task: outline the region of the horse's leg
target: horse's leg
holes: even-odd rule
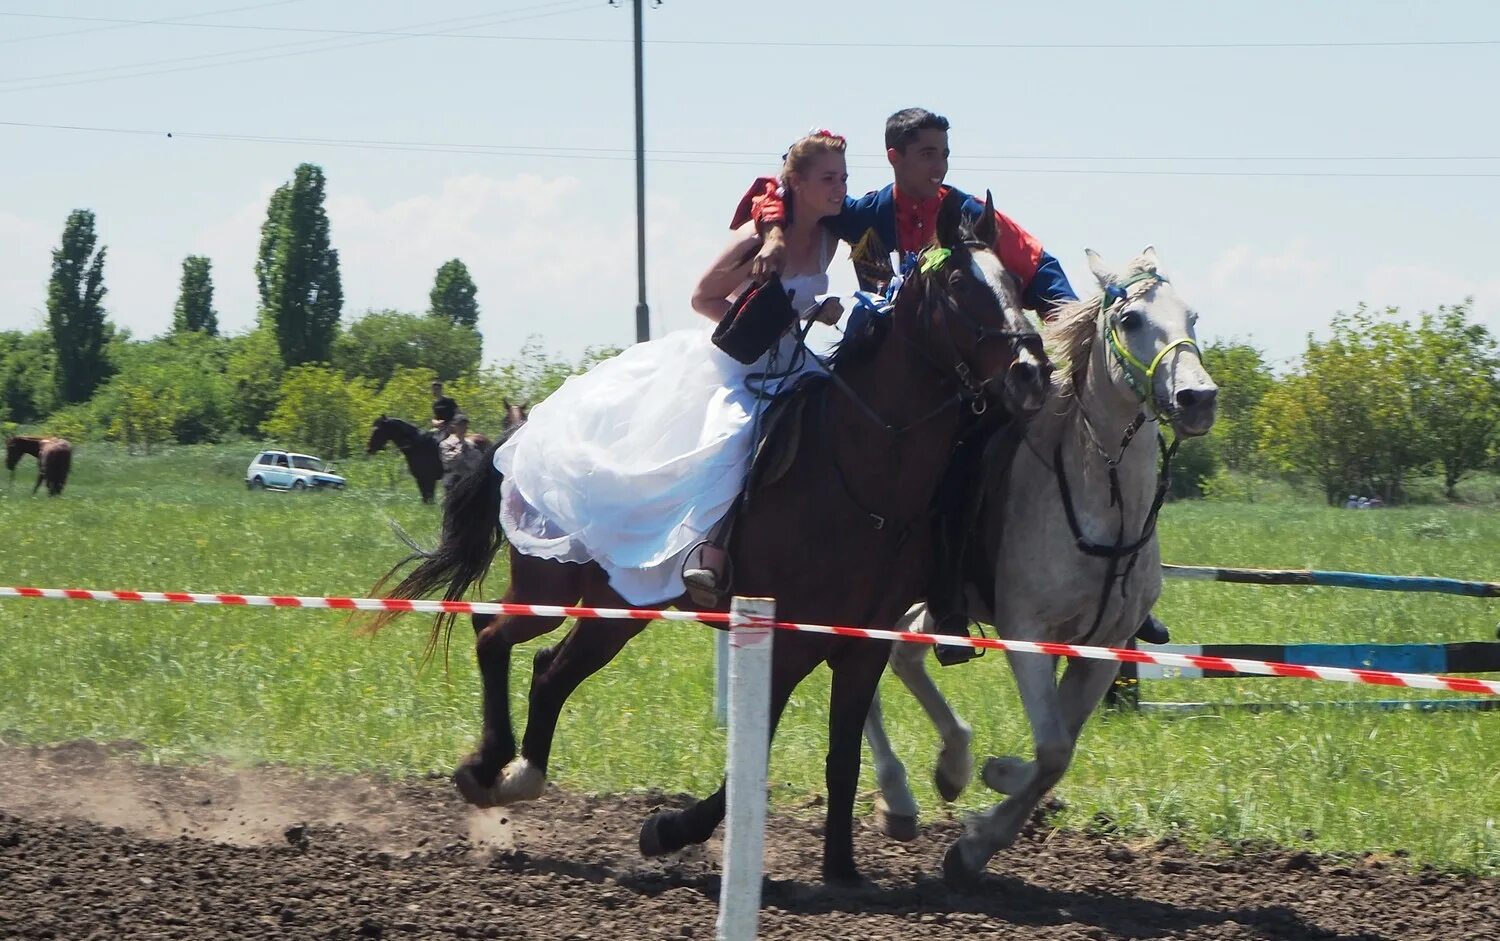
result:
[[[920,704],[939,734],[942,745],[934,771],[935,786],[945,801],[952,802],[961,794],[972,777],[973,761],[971,750],[972,728],[954,712],[926,670],[925,665],[929,647],[921,644],[899,643],[893,647],[890,659],[891,668]],[[902,627],[898,629],[930,633],[932,624],[923,606],[908,613],[908,619],[919,610],[920,623],[918,627]]]
[[[571,693],[586,679],[611,662],[629,641],[640,633],[649,622],[584,618],[579,620],[555,649],[541,649],[535,656],[526,727],[519,757],[507,765],[497,788],[501,802],[537,799],[544,790],[552,745],[561,711]],[[585,604],[594,608],[596,600],[585,596]]]
[[[1045,794],[1059,781],[1071,763],[1083,722],[1110,686],[1117,671],[1117,664],[1088,660],[1070,660],[1061,685],[1057,682],[1055,658],[1045,655],[1010,652],[1009,657],[1033,733],[1036,756],[1034,762],[993,758],[986,762],[982,777],[987,785],[1008,796],[1003,802],[970,820],[963,836],[949,849],[943,862],[946,877],[965,882],[978,876],[995,852],[1011,845]]]
[[[858,883],[861,878],[853,856],[852,822],[861,758],[861,729],[867,717],[890,651],[890,643],[847,639],[840,642],[845,646],[831,662],[833,673],[830,708],[829,747],[825,767],[827,798],[822,874],[825,882]]]
[[[516,743],[510,714],[509,677],[512,648],[553,630],[563,622],[564,618],[520,615],[475,616],[476,650],[482,683],[483,730],[479,748],[460,765],[452,779],[465,800],[480,807],[504,803],[504,795],[497,780],[502,769],[517,756]],[[541,597],[551,604],[571,604],[581,595],[578,567],[530,557],[513,550],[510,554],[511,583],[502,600],[508,602],[530,601]]]
[[[38,477],[33,489],[33,496],[37,493],[44,481],[45,473],[39,466]]]
[[[701,844],[709,839],[725,815],[726,786],[723,782],[712,795],[680,811],[660,811],[643,822],[639,838],[639,847],[643,856],[654,857],[678,851],[691,844]],[[821,656],[808,648],[805,635],[777,634],[773,649],[769,725],[768,751],[782,713],[794,689],[822,661]]]
[[[875,816],[877,829],[890,838],[904,842],[916,839],[919,808],[910,789],[905,768],[893,748],[884,728],[880,694],[877,690],[864,725],[864,734],[871,751],[879,793],[875,802]]]

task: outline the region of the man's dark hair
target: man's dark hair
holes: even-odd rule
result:
[[[904,153],[906,146],[914,140],[920,131],[929,130],[948,131],[950,127],[949,121],[944,117],[921,108],[908,108],[894,113],[887,119],[885,133],[885,144],[887,149],[893,149]]]

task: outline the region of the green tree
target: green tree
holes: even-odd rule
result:
[[[530,337],[522,347],[518,356],[502,365],[494,371],[494,381],[511,401],[535,404],[543,400],[572,375],[585,372],[595,364],[618,354],[619,349],[605,346],[587,348],[579,361],[575,363],[548,353],[534,337]]]
[[[33,423],[52,411],[56,394],[55,367],[56,358],[51,336],[45,330],[26,333],[18,331],[2,331],[0,335],[0,414],[16,423]]]
[[[59,247],[53,251],[53,261],[47,301],[48,321],[56,353],[56,379],[58,396],[62,403],[84,402],[108,375],[108,364],[104,350],[112,334],[101,302],[106,292],[103,277],[106,250],[102,245],[96,248],[95,217],[90,210],[75,210],[68,217]]]
[[[267,217],[263,225],[256,274],[260,297],[262,324],[273,329],[283,361],[287,366],[329,361],[342,308],[342,292],[337,252],[330,247],[329,226],[324,204],[326,181],[322,169],[313,164],[298,165],[293,180],[277,189],[269,203]]]
[[[440,318],[387,310],[369,312],[346,328],[334,343],[332,362],[347,375],[367,378],[382,385],[400,369],[429,369],[445,381],[476,371],[481,361],[482,339],[475,329]]]
[[[213,289],[210,258],[190,254],[184,258],[178,301],[174,309],[173,331],[178,333],[201,332],[211,336],[218,336],[217,312],[213,309]]]
[[[264,433],[282,443],[310,450],[326,459],[346,457],[351,453],[370,421],[373,393],[369,383],[360,379],[349,379],[333,368],[319,365],[305,365],[288,369],[280,388],[278,405],[262,427]]]
[[[373,407],[376,412],[409,421],[423,428],[428,427],[432,399],[431,384],[437,376],[434,371],[424,368],[411,368],[401,367],[382,387],[374,398]],[[455,397],[467,414],[467,401]],[[373,419],[373,414],[367,417]]]
[[[1423,313],[1414,332],[1415,339],[1407,349],[1414,415],[1417,423],[1411,431],[1420,433],[1424,451],[1441,467],[1447,498],[1457,500],[1456,485],[1468,472],[1485,467],[1500,434],[1500,360],[1496,340],[1483,325],[1471,322],[1472,298],[1456,306],[1441,306],[1435,314]]]
[[[235,429],[233,390],[226,372],[229,343],[201,332],[187,332],[145,342],[112,344],[111,353],[117,372],[113,379],[96,392],[93,401],[99,422],[107,429],[113,428],[118,416],[137,407],[124,390],[148,390],[162,401],[164,414],[169,413],[168,438],[184,444],[219,441]],[[137,417],[129,418],[129,428],[145,427]]]
[[[1259,435],[1254,422],[1255,409],[1274,383],[1274,378],[1261,351],[1247,344],[1233,341],[1216,341],[1203,347],[1203,359],[1205,367],[1219,387],[1217,418],[1206,443],[1215,453],[1213,463],[1244,478],[1244,494],[1247,500],[1254,500],[1253,478],[1260,470]]]
[[[477,289],[465,264],[456,258],[443,264],[437,271],[434,286],[430,293],[430,312],[432,316],[444,318],[452,323],[472,328],[476,327],[479,311],[476,299]]]
[[[231,412],[236,430],[248,435],[256,435],[275,408],[285,370],[274,332],[270,327],[264,326],[229,341],[225,372],[231,395]]]
[[[153,448],[172,439],[173,427],[179,418],[182,408],[175,391],[132,382],[114,383],[112,409],[105,426],[107,438],[125,443],[128,452],[150,454]]]
[[[1391,503],[1403,498],[1405,480],[1416,470],[1430,463],[1413,408],[1410,347],[1414,341],[1412,328],[1396,319],[1393,308],[1377,314],[1362,305],[1353,313],[1334,316],[1331,337],[1327,342],[1310,339],[1299,370],[1275,385],[1262,398],[1254,416],[1262,448],[1282,469],[1308,474],[1317,481],[1331,504],[1351,490],[1375,491]]]

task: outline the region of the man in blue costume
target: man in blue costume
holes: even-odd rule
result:
[[[922,250],[933,238],[939,206],[951,192],[964,198],[964,211],[972,220],[983,212],[984,202],[944,184],[949,160],[948,119],[921,108],[908,108],[891,115],[886,124],[885,143],[895,182],[860,198],[846,198],[842,213],[823,222],[835,235],[851,245],[851,256],[862,291],[885,291],[895,275],[889,252],[902,256]],[[936,560],[926,599],[938,633],[954,636],[970,636],[963,561],[967,552],[982,452],[991,439],[988,433],[969,436],[958,445],[935,506]],[[1045,318],[1059,305],[1078,300],[1060,264],[1035,237],[998,210],[994,251],[1007,271],[1019,280],[1023,304]],[[754,218],[765,239],[752,270],[759,276],[779,269],[784,252],[781,232],[786,206],[774,178],[758,178],[738,206],[732,228]],[[974,648],[939,644],[934,654],[944,666],[964,662],[979,654]],[[1168,631],[1150,614],[1136,636],[1151,643],[1166,643]]]

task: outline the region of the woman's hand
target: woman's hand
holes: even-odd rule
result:
[[[763,280],[772,274],[781,272],[784,268],[786,248],[781,226],[767,226],[762,234],[762,245],[752,260],[750,270],[751,277],[757,280]]]
[[[844,308],[841,299],[835,296],[831,296],[824,299],[818,307],[813,316],[817,321],[826,325],[837,325],[844,313]]]

